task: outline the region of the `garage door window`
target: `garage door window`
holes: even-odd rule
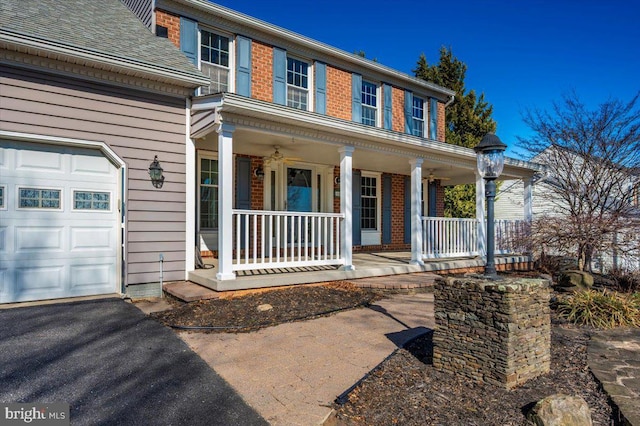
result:
[[[19,208],[30,209],[61,209],[61,190],[46,188],[19,188]]]
[[[78,191],[74,191],[74,210],[87,210],[110,211],[110,192]]]
[[[5,210],[6,208],[5,197],[6,191],[6,187],[4,186],[0,186],[0,210]]]

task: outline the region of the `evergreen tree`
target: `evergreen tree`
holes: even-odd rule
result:
[[[424,54],[421,55],[413,72],[417,78],[426,80],[455,91],[455,102],[446,108],[445,125],[445,135],[447,143],[472,148],[477,145],[485,134],[496,131],[496,123],[492,117],[493,107],[485,100],[483,92],[478,96],[475,90],[466,91],[464,82],[467,69],[467,65],[454,56],[451,48],[441,47],[439,64],[429,65]],[[445,187],[445,217],[475,217],[475,185],[459,185],[451,187]]]

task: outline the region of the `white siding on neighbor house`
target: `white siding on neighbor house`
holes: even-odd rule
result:
[[[501,182],[496,198],[495,205],[495,215],[496,219],[524,219],[524,182],[521,180],[506,180]],[[549,187],[544,181],[533,185],[532,194],[533,201],[532,206],[533,214],[533,218],[546,214],[551,214],[554,209],[554,204],[542,194],[549,194]]]
[[[138,91],[127,88],[115,88],[79,80],[8,67],[4,67],[0,72],[0,127],[5,131],[106,142],[126,163],[128,168],[128,193],[125,198],[127,210],[127,284],[159,282],[159,254],[164,254],[164,280],[184,280],[185,259],[185,100]],[[165,182],[162,189],[154,188],[149,179],[148,168],[156,154],[164,170]]]

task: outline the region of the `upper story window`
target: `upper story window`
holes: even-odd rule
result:
[[[202,95],[229,91],[230,71],[230,38],[204,30],[200,30],[200,57],[201,71],[210,78],[211,82],[208,87],[202,86],[201,91]]]
[[[424,105],[424,99],[415,96],[413,97],[412,116],[413,125],[412,128],[412,134],[415,136],[424,137],[425,133]]]
[[[287,58],[287,106],[304,110],[309,110],[309,64],[300,60],[292,58]]]
[[[362,106],[362,124],[374,126],[377,126],[378,107],[377,96],[377,86],[374,84],[369,82],[363,81],[362,84],[361,100]]]

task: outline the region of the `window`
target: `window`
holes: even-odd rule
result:
[[[304,110],[308,110],[309,102],[309,81],[308,77],[309,69],[309,65],[305,62],[292,58],[287,58],[287,105],[291,107]]]
[[[89,210],[110,211],[110,192],[79,191],[74,191],[74,201],[73,210]]]
[[[215,159],[201,158],[200,163],[200,227],[203,229],[218,229],[218,161]]]
[[[19,188],[19,202],[18,204],[19,208],[34,209],[61,209],[61,190],[54,189],[34,188]]]
[[[211,82],[209,86],[201,88],[201,94],[205,95],[209,94],[229,91],[230,59],[230,38],[216,34],[205,30],[201,30],[200,35],[200,51],[201,71],[210,78]]]
[[[6,205],[5,201],[6,195],[6,187],[4,186],[0,186],[0,209],[6,209]]]
[[[377,86],[374,84],[369,82],[363,81],[362,83],[361,104],[362,102],[362,124],[373,126],[377,126]]]
[[[424,115],[424,100],[421,98],[413,96],[412,117],[413,123],[412,130],[412,134],[415,136],[424,137],[425,132],[424,130],[425,126]]]
[[[377,208],[378,204],[377,177],[361,176],[361,230],[378,230],[378,221]]]

